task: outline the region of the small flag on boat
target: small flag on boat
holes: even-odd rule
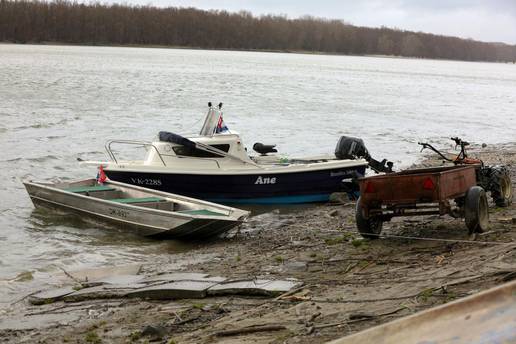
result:
[[[103,183],[107,180],[107,177],[103,169],[103,167],[101,164],[98,169],[97,177],[96,178],[98,183],[102,184]]]
[[[222,113],[219,117],[218,123],[216,128],[215,133],[221,133],[229,131],[228,127],[225,124],[223,120]]]

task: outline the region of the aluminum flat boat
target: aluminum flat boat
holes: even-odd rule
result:
[[[103,166],[108,179],[220,203],[273,204],[323,202],[328,200],[331,193],[342,191],[342,180],[364,176],[368,161],[360,158],[350,158],[343,152],[336,151],[336,155],[287,159],[274,154],[276,150],[273,145],[254,144],[253,148],[259,155],[249,155],[239,134],[228,129],[223,120],[221,106],[215,107],[209,104],[209,109],[202,128],[198,135],[186,137],[168,132],[160,132],[158,141],[151,142],[123,140],[109,140],[105,147],[111,161],[83,161],[84,164]],[[147,149],[146,156],[141,160],[121,160],[114,152],[112,146],[122,144],[143,146]]]
[[[163,238],[198,239],[216,236],[231,229],[245,221],[249,215],[248,211],[238,209],[178,195],[113,181],[98,182],[96,178],[74,182],[54,184],[28,181],[23,182],[32,201],[36,207],[42,206],[62,209],[75,212],[119,225],[124,229],[130,230],[142,235]]]

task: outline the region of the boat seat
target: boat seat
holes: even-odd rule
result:
[[[158,197],[144,197],[142,198],[125,198],[113,199],[109,199],[109,201],[120,203],[128,204],[135,203],[144,203],[159,202],[166,201],[166,199]]]
[[[205,215],[222,216],[226,216],[226,214],[221,213],[212,211],[205,209],[200,209],[198,210],[189,210],[177,211],[177,213],[181,213],[191,215]]]
[[[92,192],[105,191],[115,191],[116,189],[112,187],[103,185],[97,185],[93,186],[84,186],[72,187],[64,190],[66,191],[74,193]]]

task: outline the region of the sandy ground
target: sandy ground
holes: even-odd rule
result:
[[[384,224],[383,234],[388,236],[377,240],[363,240],[356,232],[354,218],[354,202],[344,201],[304,208],[300,211],[274,215],[274,222],[268,222],[270,214],[255,216],[234,236],[204,244],[188,253],[170,256],[168,260],[143,262],[143,273],[154,274],[176,269],[178,262],[193,261],[183,269],[237,279],[259,277],[271,279],[296,278],[304,283],[304,287],[293,294],[278,298],[242,297],[224,297],[164,302],[133,300],[99,300],[69,304],[59,303],[33,307],[25,301],[19,302],[9,317],[37,314],[44,318],[55,317],[69,320],[57,326],[20,330],[0,330],[0,343],[239,343],[319,343],[334,339],[493,287],[516,277],[516,204],[504,209],[490,204],[490,230],[474,238],[470,237],[463,220],[446,217],[430,216],[415,218],[399,218]],[[484,148],[475,154],[488,163],[509,165],[514,186],[516,179],[516,145],[507,145],[499,149]],[[256,332],[238,333],[241,329],[256,330],[256,326],[265,326]],[[398,236],[436,239],[432,240],[405,239]]]

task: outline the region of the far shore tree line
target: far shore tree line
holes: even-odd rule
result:
[[[306,16],[298,19],[290,19],[284,16],[271,15],[255,16],[248,12],[207,11],[191,8],[139,6],[93,3],[86,4],[64,0],[45,1],[33,0],[0,0],[0,42],[29,43],[55,43],[101,45],[151,45],[214,49],[320,52],[335,54],[370,55],[383,55],[476,61],[516,62],[516,45],[480,42],[474,40],[387,28],[370,28],[353,26],[339,20],[330,20]]]

